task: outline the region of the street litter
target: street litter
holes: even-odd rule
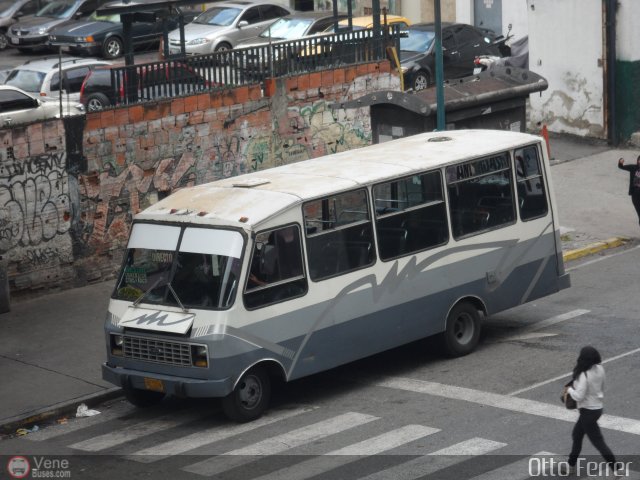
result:
[[[78,406],[77,410],[76,417],[89,417],[94,416],[100,414],[100,412],[96,410],[88,409],[88,408],[86,404],[82,404]]]
[[[39,429],[40,428],[36,425],[33,426],[33,427],[29,429],[25,428],[21,428],[16,431],[16,434],[20,436],[22,436],[26,435],[30,433],[34,433],[38,431]]]
[[[68,423],[68,419],[65,417],[55,420],[59,424],[66,424]]]

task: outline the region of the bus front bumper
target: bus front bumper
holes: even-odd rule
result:
[[[232,392],[233,386],[231,378],[212,380],[196,379],[145,372],[112,366],[105,362],[102,366],[102,376],[104,380],[124,388],[131,388],[143,390],[161,391],[168,394],[180,397],[194,398],[207,397],[223,397]]]

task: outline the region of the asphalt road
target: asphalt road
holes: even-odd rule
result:
[[[40,472],[70,472],[70,478],[112,479],[149,478],[284,479],[413,479],[418,478],[496,480],[550,476],[568,452],[575,412],[565,410],[559,402],[559,391],[568,378],[580,348],[589,343],[600,349],[607,372],[606,415],[600,421],[606,441],[621,460],[628,463],[622,478],[640,479],[640,389],[636,380],[640,359],[638,333],[640,306],[636,300],[640,247],[633,246],[571,265],[573,287],[558,294],[506,312],[487,320],[479,349],[469,356],[452,360],[440,358],[434,340],[422,341],[277,388],[270,411],[262,419],[248,424],[233,424],[224,419],[216,401],[170,400],[148,411],[137,410],[121,400],[95,407],[102,413],[90,418],[69,419],[63,424],[41,425],[39,432],[0,441],[0,452],[6,465],[13,455],[28,455],[33,469],[35,459],[57,461],[51,469],[41,464]],[[585,439],[582,478],[604,478],[599,456]]]

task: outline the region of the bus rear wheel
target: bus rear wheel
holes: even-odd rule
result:
[[[230,419],[240,423],[248,422],[257,419],[264,413],[268,406],[271,392],[271,386],[270,379],[264,368],[260,367],[254,367],[243,375],[232,392],[222,399],[222,408],[225,415]]]
[[[463,302],[458,304],[451,310],[447,319],[446,327],[443,344],[445,354],[451,357],[457,357],[466,355],[472,352],[478,344],[481,331],[480,314],[474,305],[468,302]]]

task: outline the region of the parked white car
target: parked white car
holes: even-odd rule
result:
[[[46,99],[58,99],[62,90],[63,99],[67,102],[79,103],[82,84],[85,78],[90,71],[99,66],[111,65],[111,62],[89,58],[63,57],[62,61],[56,56],[51,58],[45,58],[40,60],[28,61],[24,64],[16,67],[9,71],[4,82],[7,85],[11,85]]]
[[[185,53],[190,55],[199,54],[206,54],[233,49],[239,43],[257,38],[268,26],[279,18],[290,14],[293,11],[278,4],[261,1],[250,2],[246,1],[228,1],[216,3],[214,7],[205,11],[184,27],[185,43]],[[181,53],[180,29],[169,32],[169,53],[172,55]]]
[[[0,128],[9,127],[17,124],[26,123],[53,118],[60,118],[60,105],[58,101],[42,100],[17,87],[4,85],[0,85]],[[70,104],[67,102],[62,102],[62,116],[79,115],[85,112],[84,107],[80,104]]]

